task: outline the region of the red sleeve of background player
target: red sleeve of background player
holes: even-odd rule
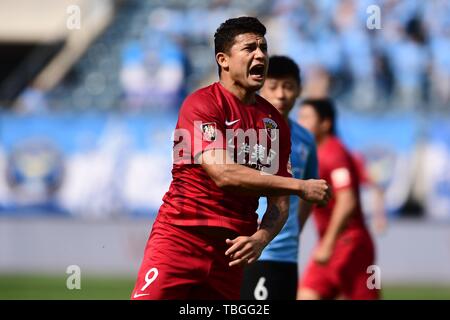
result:
[[[355,164],[358,174],[361,183],[369,185],[373,183],[368,172],[366,168],[364,156],[360,153],[354,152],[352,155],[353,160]]]
[[[341,146],[337,146],[329,152],[328,170],[331,184],[334,191],[344,190],[348,188],[353,187],[356,182],[352,173],[352,166],[351,161],[349,157],[345,151]]]
[[[224,112],[218,105],[213,96],[203,92],[195,92],[186,98],[179,112],[179,116],[177,126],[177,130],[181,130],[185,132],[178,132],[178,139],[175,136],[175,145],[179,140],[179,135],[183,135],[183,139],[188,131],[190,138],[190,147],[191,155],[195,156],[190,158],[193,160],[202,152],[209,149],[226,149],[225,122],[225,116]],[[190,150],[185,144],[184,149],[186,151]]]

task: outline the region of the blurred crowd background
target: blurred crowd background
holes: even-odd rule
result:
[[[228,18],[243,15],[257,15],[266,25],[268,30],[269,50],[270,54],[289,54],[301,65],[306,86],[305,96],[330,94],[344,102],[346,108],[368,111],[380,111],[396,109],[421,110],[427,112],[433,110],[445,111],[450,102],[450,2],[443,0],[422,1],[418,0],[337,0],[302,1],[288,0],[242,2],[229,0],[195,1],[131,1],[118,2],[114,19],[90,46],[66,77],[51,90],[42,92],[32,87],[21,94],[20,101],[24,112],[31,112],[97,108],[101,110],[146,111],[176,110],[185,95],[216,76],[212,42],[215,29]],[[368,29],[367,24],[371,11],[367,11],[372,4],[380,7],[380,29]]]
[[[0,216],[47,214],[101,218],[120,216],[154,216],[171,179],[171,137],[178,109],[187,94],[218,79],[214,56],[213,35],[217,27],[228,18],[244,15],[256,16],[266,25],[269,53],[288,55],[300,65],[304,84],[303,98],[330,96],[336,99],[339,110],[339,133],[350,148],[364,159],[368,173],[379,187],[385,191],[385,208],[390,218],[412,216],[450,222],[450,1],[388,0],[277,0],[273,1],[201,0],[128,0],[52,1],[3,0],[0,4],[0,184]],[[373,4],[380,8],[380,29],[368,28],[367,22],[372,13],[367,10]],[[79,17],[80,27],[70,27]],[[370,213],[371,201],[366,200],[366,208]]]

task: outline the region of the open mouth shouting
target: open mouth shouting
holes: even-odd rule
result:
[[[259,82],[264,80],[265,76],[265,65],[263,64],[257,64],[253,66],[252,66],[249,71],[250,77],[254,80]]]

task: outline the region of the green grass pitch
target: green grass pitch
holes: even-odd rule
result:
[[[2,274],[0,277],[0,300],[16,299],[69,300],[75,299],[90,300],[96,299],[101,300],[125,300],[129,299],[134,283],[135,278],[113,277],[103,277],[83,276],[81,280],[81,289],[70,290],[66,288],[66,276],[36,275],[10,275]],[[445,286],[441,285],[428,284],[426,285],[420,284],[400,285],[391,284],[383,286],[382,290],[383,299],[429,299],[450,300],[450,285]]]

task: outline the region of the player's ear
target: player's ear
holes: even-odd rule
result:
[[[320,125],[323,132],[326,132],[327,134],[331,132],[332,123],[330,119],[324,119],[321,123],[321,125]]]
[[[296,98],[299,98],[302,92],[302,88],[303,89],[301,84],[298,84],[297,89],[297,93]]]
[[[229,67],[229,59],[228,55],[222,52],[218,52],[216,55],[216,60],[219,65],[220,65],[223,70],[228,71]]]

